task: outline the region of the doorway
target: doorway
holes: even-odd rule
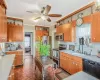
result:
[[[25,55],[32,55],[32,51],[33,43],[32,38],[33,40],[33,33],[31,32],[25,32],[25,40],[24,38],[25,42]]]

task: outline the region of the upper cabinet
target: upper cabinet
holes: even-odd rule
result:
[[[23,34],[25,32],[23,31],[23,25],[21,23],[18,22],[18,23],[17,22],[13,22],[13,20],[11,21],[11,20],[9,20],[9,19],[11,19],[11,18],[8,18],[8,23],[7,26],[8,26],[8,29],[7,29],[7,40],[8,42],[23,42],[23,37],[24,37],[24,34]],[[15,20],[15,18],[12,18],[13,19]],[[10,23],[9,21],[11,21]],[[17,19],[16,19],[17,20]],[[18,20],[19,20],[19,19]]]
[[[6,6],[3,0],[0,4],[0,42],[6,42],[7,40],[7,23],[6,10]]]
[[[83,19],[84,23],[83,21],[84,25],[86,23],[91,23],[92,19],[91,15],[90,15],[83,17]]]
[[[64,25],[61,25],[57,27],[56,30],[57,35],[58,34],[63,33],[63,27],[62,26]]]
[[[39,37],[42,38],[44,36],[49,36],[49,28],[48,27],[36,26],[35,34],[36,36],[36,40],[37,42]]]
[[[67,42],[71,42],[75,41],[75,33],[76,21],[72,21],[71,23],[67,23],[57,27],[56,29],[57,33],[57,34],[62,33],[64,33],[64,41]]]
[[[92,42],[100,42],[100,12],[95,12],[97,13],[92,14],[92,24],[91,22],[92,25],[91,30],[91,34]]]

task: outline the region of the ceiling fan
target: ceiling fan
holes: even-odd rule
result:
[[[48,20],[46,21],[51,22],[51,19],[48,17],[61,17],[63,15],[59,14],[49,14],[50,10],[51,10],[51,6],[50,5],[46,5],[48,6],[42,8],[41,12],[40,17],[35,18],[34,20],[37,20],[42,18],[44,20]],[[29,11],[26,12],[33,13],[35,12]]]

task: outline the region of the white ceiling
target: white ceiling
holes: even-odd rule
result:
[[[62,17],[66,16],[67,15],[80,8],[81,7],[82,7],[92,2],[93,1],[95,0],[6,0],[7,5],[8,7],[7,11],[7,15],[10,16],[22,18],[24,19],[24,24],[35,25],[35,24],[38,25],[42,25],[46,24],[44,25],[49,26],[53,24],[54,23],[56,22],[54,21],[61,19],[59,18],[51,18],[52,22],[44,22],[42,19],[37,22],[37,23],[32,21],[31,18],[35,18],[40,15],[35,13],[39,13],[41,11],[41,7],[46,6],[48,4],[52,6],[52,8],[50,12],[51,13],[55,13],[64,15]],[[34,11],[34,14],[28,13],[25,11],[31,11],[29,10]]]

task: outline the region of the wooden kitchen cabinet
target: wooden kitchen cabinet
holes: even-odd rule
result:
[[[75,39],[75,29],[76,25],[75,27],[75,21],[74,21],[70,23],[68,23],[63,25],[64,38],[65,43],[66,42],[73,42]]]
[[[42,38],[42,30],[36,30],[35,33],[36,37],[36,41],[38,41],[39,37]]]
[[[61,52],[60,55],[60,67],[71,74],[74,74],[78,72],[83,70],[82,59],[82,58],[74,56],[71,55],[63,52]]]
[[[63,25],[59,25],[61,26],[56,27],[56,33],[58,34],[63,33]]]
[[[23,51],[8,51],[10,52],[6,52],[6,54],[15,54],[16,56],[15,55],[14,66],[24,65],[23,64]]]
[[[83,24],[88,23],[90,23],[91,25],[92,19],[91,15],[89,15],[84,17],[83,18]]]
[[[36,40],[37,41],[38,41],[38,37],[42,38],[44,36],[49,36],[49,31],[43,30],[37,29],[39,30],[35,30]]]
[[[75,41],[75,37],[76,35],[75,31],[76,25],[76,20],[74,20],[70,23],[68,23],[58,26],[56,29],[56,34],[57,34],[63,33],[64,35],[64,41],[67,42],[71,42]]]
[[[4,6],[0,5],[0,42],[6,42],[7,40],[7,21],[6,12],[5,14],[6,8]]]
[[[10,42],[22,42],[23,40],[23,35],[24,37],[23,32],[24,34],[23,30],[23,26],[19,25],[16,25],[12,23],[8,23],[7,25],[8,27],[7,34],[8,32],[7,41]]]
[[[92,19],[91,30],[91,34],[92,42],[100,42],[100,12],[95,12],[97,13],[92,14]]]
[[[49,36],[49,32],[44,30],[42,33],[43,37],[45,34],[45,36]]]

